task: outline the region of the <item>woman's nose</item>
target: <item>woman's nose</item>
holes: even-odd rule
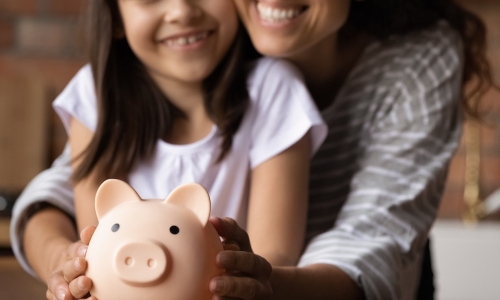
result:
[[[164,21],[169,23],[188,24],[194,19],[199,18],[203,13],[201,8],[195,3],[197,1],[189,0],[170,0],[166,2],[166,7],[165,12]]]

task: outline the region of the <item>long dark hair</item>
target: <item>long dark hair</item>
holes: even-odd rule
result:
[[[486,57],[486,29],[484,23],[474,14],[468,11],[452,0],[366,0],[362,1],[352,1],[348,23],[382,40],[392,34],[404,34],[433,26],[440,20],[446,20],[459,34],[463,42],[464,47],[463,92],[463,105],[467,113],[474,117],[478,116],[479,99],[490,87],[495,86],[492,79],[491,69]],[[465,83],[471,83],[470,87],[465,88]]]
[[[149,76],[144,66],[134,54],[125,38],[120,38],[120,31],[123,31],[116,0],[90,0],[87,14],[87,34],[90,60],[93,73],[98,104],[98,124],[92,140],[82,156],[80,165],[73,173],[73,180],[78,181],[83,179],[95,170],[99,181],[113,177],[121,177],[127,175],[138,161],[147,159],[154,153],[158,140],[170,133],[174,119],[185,117],[179,109],[172,105]],[[240,29],[229,51],[212,74],[203,82],[204,106],[209,116],[218,127],[222,136],[220,160],[230,151],[233,136],[239,127],[249,100],[246,82],[249,60],[256,56],[247,35],[240,24]]]

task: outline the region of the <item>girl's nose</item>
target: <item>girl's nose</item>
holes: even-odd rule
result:
[[[165,11],[164,21],[169,23],[188,24],[194,19],[199,18],[202,14],[202,9],[191,0],[171,0],[167,2],[167,7]]]

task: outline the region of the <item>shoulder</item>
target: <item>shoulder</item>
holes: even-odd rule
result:
[[[296,94],[302,95],[306,89],[303,77],[299,70],[292,64],[284,60],[275,58],[264,57],[257,60],[253,63],[252,68],[247,80],[247,86],[251,102],[263,102],[271,101],[277,97]]]
[[[459,101],[461,93],[463,62],[463,47],[460,36],[447,23],[443,21],[430,28],[402,36],[394,36],[369,46],[346,83],[346,97],[354,97],[363,102],[367,101],[376,106],[377,114],[386,115],[391,111],[399,109],[413,110],[418,101],[422,106],[433,107],[438,106],[443,108],[456,105]]]
[[[90,64],[85,64],[70,81],[63,91],[58,97],[58,99],[63,98],[69,97],[74,98],[80,98],[95,99],[95,92],[93,76],[92,71]]]
[[[379,86],[411,85],[416,80],[425,82],[425,89],[435,88],[437,84],[454,76],[460,77],[463,66],[463,46],[459,35],[446,22],[442,21],[433,27],[403,36],[392,36],[386,40],[374,43],[368,47],[362,60],[357,68],[356,76],[364,76],[361,74],[370,74],[370,80]]]
[[[76,118],[89,129],[94,130],[97,119],[97,99],[94,86],[94,82],[92,72],[90,65],[84,65],[71,80],[62,92],[57,97],[53,103],[53,107],[60,117],[67,131],[69,131],[70,122],[72,118]]]
[[[257,60],[253,63],[252,70],[249,75],[248,80],[248,84],[250,87],[255,86],[260,86],[264,85],[270,81],[274,83],[279,82],[284,82],[295,79],[296,80],[303,81],[303,77],[299,70],[295,66],[288,62],[282,59],[273,58],[269,57],[262,57]]]
[[[70,85],[72,84],[77,85],[92,85],[93,87],[93,78],[92,69],[90,64],[86,64],[80,69],[70,82],[69,86]]]

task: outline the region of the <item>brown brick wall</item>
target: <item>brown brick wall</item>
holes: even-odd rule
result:
[[[80,13],[83,9],[86,1],[82,0],[0,0],[0,76],[23,78],[35,78],[44,81],[53,98],[57,94],[61,92],[68,82],[85,63],[82,50],[81,29],[81,20]],[[60,152],[66,140],[66,135],[57,116],[52,113],[50,158],[57,156]]]
[[[14,42],[14,38],[15,34],[14,29],[14,25],[12,21],[8,18],[0,18],[0,47],[2,48],[9,47],[13,46]]]
[[[14,14],[31,15],[35,14],[40,11],[41,6],[40,1],[36,0],[0,0],[0,12],[10,14]]]
[[[500,187],[500,92],[492,90],[482,99],[482,110],[484,114],[484,121],[481,125],[480,132],[481,158],[480,181],[480,192],[482,199]],[[486,24],[488,32],[488,56],[490,60],[496,83],[500,84],[500,0],[461,0],[460,2],[466,7],[480,16]],[[445,192],[439,213],[439,217],[444,218],[461,218],[465,206],[463,201],[465,161],[465,151],[464,140],[465,136],[463,136],[461,145],[451,163]]]

